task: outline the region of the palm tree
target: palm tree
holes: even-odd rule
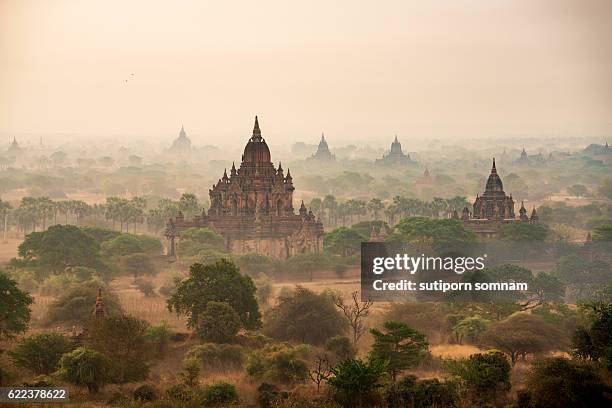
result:
[[[13,207],[6,201],[2,201],[4,200],[0,199],[0,213],[2,213],[3,221],[3,242],[6,242],[7,224],[8,218],[8,214],[9,210]]]
[[[336,226],[336,222],[332,221],[337,217],[335,213],[338,206],[338,204],[335,197],[334,196],[330,194],[325,196],[322,203],[322,208],[328,210],[327,214],[328,218],[328,224]]]
[[[52,214],[54,209],[54,202],[47,197],[41,197],[36,200],[36,208],[42,224],[42,231],[46,230],[46,223],[47,219],[49,219]]]
[[[437,219],[439,217],[440,213],[445,213],[448,209],[448,203],[445,199],[438,197],[434,197],[431,203],[431,206],[433,214]]]
[[[385,209],[385,205],[384,204],[380,199],[376,198],[373,198],[368,202],[367,207],[368,211],[372,213],[374,221],[379,219],[379,213]]]

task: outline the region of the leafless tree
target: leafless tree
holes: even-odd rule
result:
[[[371,306],[373,305],[373,302],[369,300],[365,302],[361,302],[359,298],[359,291],[354,291],[351,295],[352,301],[346,302],[341,295],[336,295],[333,299],[334,303],[342,312],[349,323],[352,333],[353,346],[357,347],[357,343],[366,330],[363,320],[369,315]]]
[[[309,376],[311,380],[315,383],[317,387],[318,392],[322,382],[328,379],[331,375],[331,367],[328,358],[326,354],[317,356],[314,367],[309,370]]]

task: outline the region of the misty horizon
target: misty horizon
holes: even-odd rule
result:
[[[435,138],[449,140],[519,137],[591,137],[600,143],[612,132],[612,81],[609,74],[612,63],[612,5],[606,1],[582,2],[569,0],[532,3],[469,1],[413,4],[391,1],[382,4],[317,2],[293,6],[274,1],[237,5],[182,1],[171,4],[150,2],[108,3],[5,1],[0,6],[0,133],[9,143],[13,136],[61,134],[89,139],[115,137],[172,140],[183,123],[196,144],[210,137],[210,144],[243,144],[248,137],[254,115],[260,115],[264,135],[271,144],[317,143],[323,131],[334,145],[359,144],[387,147],[396,133],[408,146],[411,140]]]

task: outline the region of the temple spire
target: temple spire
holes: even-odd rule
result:
[[[253,131],[253,135],[252,133],[253,138],[256,138],[261,139],[261,132],[258,121],[258,117],[256,114],[255,119]]]
[[[106,311],[104,303],[102,296],[102,290],[103,289],[99,288],[98,293],[95,304],[93,314],[95,318],[102,318],[106,316]]]
[[[321,140],[320,142],[326,142],[323,131],[322,133]]]
[[[495,158],[493,156],[493,160],[491,172],[492,174],[496,174],[497,173],[496,168]]]

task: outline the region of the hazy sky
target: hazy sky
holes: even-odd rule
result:
[[[324,130],[331,144],[356,140],[382,140],[387,144],[396,133],[406,145],[411,137],[443,137],[529,135],[568,135],[604,137],[612,133],[612,0],[586,0],[357,1],[311,0],[307,1],[101,0],[0,0],[0,131],[3,135],[35,133],[75,133],[85,135],[150,135],[154,137],[175,137],[182,122],[189,133],[213,144],[243,141],[249,135],[254,114],[259,114],[264,136],[277,142],[282,138],[315,142]]]

